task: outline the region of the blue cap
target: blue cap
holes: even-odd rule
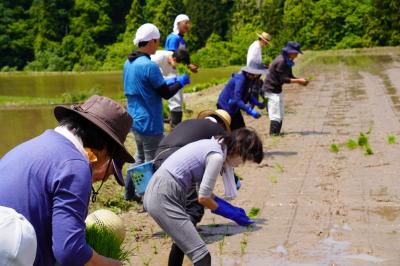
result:
[[[298,43],[293,41],[288,41],[286,45],[282,50],[283,52],[290,53],[294,53],[298,54],[298,53],[302,54],[301,47],[302,46]]]

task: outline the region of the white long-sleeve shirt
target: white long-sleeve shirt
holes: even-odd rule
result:
[[[262,48],[259,41],[257,40],[250,45],[250,46],[248,50],[247,57],[247,66],[253,65],[258,66],[262,65]]]

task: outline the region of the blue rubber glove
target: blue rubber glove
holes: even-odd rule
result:
[[[267,106],[262,102],[259,102],[258,99],[253,96],[251,96],[249,102],[250,100],[250,103],[254,106],[255,104],[258,108],[263,109]]]
[[[254,118],[257,119],[262,115],[254,109],[249,106],[248,106],[245,111],[247,111],[245,112]]]
[[[241,208],[236,207],[232,205],[226,201],[216,196],[214,198],[219,207],[215,210],[211,212],[224,217],[234,221],[238,224],[242,226],[246,226],[251,224],[254,223],[246,214],[244,210]]]
[[[178,78],[175,77],[171,78],[165,79],[165,82],[167,86],[169,86],[177,82],[177,79]]]
[[[177,83],[178,81],[181,85],[183,87],[188,84],[190,84],[190,80],[189,76],[185,73],[186,74],[183,74],[177,77]]]
[[[264,109],[266,106],[264,103],[260,102],[259,103],[258,105],[257,105],[259,109]]]
[[[234,221],[238,224],[242,226],[246,226],[250,225],[254,223],[254,221],[250,219],[242,208],[238,208],[239,210],[239,215],[235,217]]]

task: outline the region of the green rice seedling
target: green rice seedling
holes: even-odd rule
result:
[[[246,253],[248,242],[248,237],[247,233],[244,233],[242,239],[240,243],[241,253],[241,255],[244,255]]]
[[[347,139],[346,145],[348,148],[352,150],[357,148],[358,147],[358,143],[354,140],[353,139],[349,139],[348,141]]]
[[[222,255],[224,247],[224,243],[225,241],[226,235],[223,235],[222,240],[218,243],[219,253],[221,255]]]
[[[314,80],[314,76],[313,75],[309,75],[307,78],[308,81],[310,81]]]
[[[364,146],[364,155],[368,155],[366,156],[371,155],[373,154],[373,152],[370,146],[368,144]]]
[[[143,265],[147,266],[150,265],[152,259],[148,257],[141,257],[141,258]]]
[[[339,146],[336,144],[331,144],[330,147],[330,151],[334,153],[338,153],[339,151]]]
[[[358,145],[361,147],[368,145],[368,138],[364,133],[360,132],[358,139]]]
[[[159,253],[157,243],[154,243],[152,246],[153,251],[154,255],[157,255]]]
[[[103,226],[94,225],[87,226],[86,231],[86,241],[98,254],[121,261],[122,262],[127,262],[129,258],[129,252],[125,250],[122,244],[122,241],[118,239],[116,235],[110,230]]]
[[[243,177],[237,173],[235,173],[235,174],[240,181],[244,180],[243,179]]]
[[[275,165],[276,170],[281,173],[283,173],[285,169],[284,170],[284,166],[277,163]]]
[[[389,145],[390,144],[392,145],[397,143],[397,140],[395,135],[390,135],[387,137],[387,141]]]
[[[252,208],[251,208],[247,215],[248,215],[250,219],[253,219],[258,216],[259,212],[260,212],[260,208],[256,208],[254,207]]]
[[[366,133],[368,136],[372,131],[373,130],[372,126],[371,124],[367,132]]]
[[[212,228],[213,227],[218,227],[218,224],[216,224],[215,219],[215,217],[213,217],[212,220],[212,224],[210,224],[207,226]]]
[[[186,74],[187,74],[190,78],[191,72],[187,66],[188,65],[182,64],[177,64],[176,69],[179,75]]]
[[[269,181],[270,179],[271,183],[276,184],[278,179],[277,176],[271,176],[273,175],[269,176]]]
[[[166,232],[162,232],[161,234],[163,239],[168,239],[169,237],[169,236]]]

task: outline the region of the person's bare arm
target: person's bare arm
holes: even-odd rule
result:
[[[121,266],[123,265],[122,262],[118,261],[114,259],[108,258],[100,255],[96,252],[93,249],[93,254],[91,258],[85,265],[86,266]]]
[[[198,202],[205,207],[211,210],[214,210],[218,208],[218,204],[213,199],[214,195],[213,195],[212,191],[215,185],[216,179],[220,172],[224,161],[223,157],[220,153],[212,152],[207,157],[207,161],[203,178],[201,182],[199,191]]]
[[[301,78],[291,78],[290,81],[290,83],[295,83],[305,86],[307,86],[309,82],[307,79]]]
[[[214,210],[218,208],[218,204],[214,201],[213,197],[209,197],[199,196],[198,201],[200,204],[209,209],[213,211]]]

